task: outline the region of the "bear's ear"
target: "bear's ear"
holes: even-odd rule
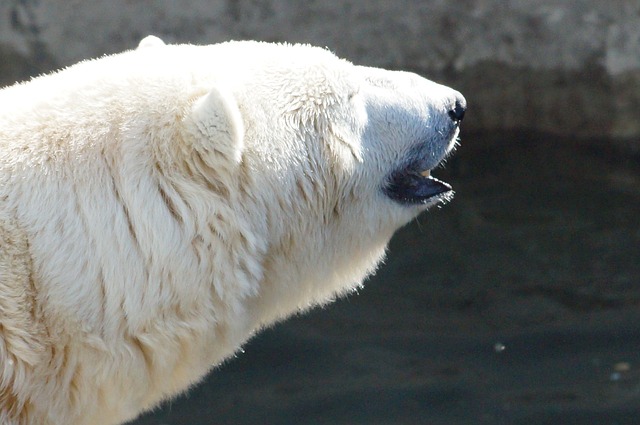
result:
[[[137,49],[144,49],[152,47],[165,46],[165,43],[158,37],[151,35],[149,35],[142,39],[138,45]]]
[[[198,140],[193,147],[204,157],[215,163],[233,164],[237,165],[241,162],[244,145],[244,125],[239,106],[233,94],[229,91],[214,87],[205,95],[196,101],[193,105],[190,119],[192,133]]]

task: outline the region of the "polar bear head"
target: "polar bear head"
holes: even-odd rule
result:
[[[124,217],[119,209],[92,212],[102,220],[129,224],[113,231],[131,235],[131,255],[125,255],[123,270],[139,269],[140,280],[149,273],[142,253],[153,258],[159,276],[179,276],[187,282],[215,282],[217,295],[237,316],[252,315],[246,327],[260,326],[358,287],[379,262],[394,231],[428,208],[453,196],[451,186],[431,176],[431,172],[454,148],[467,103],[460,93],[411,73],[357,66],[319,47],[244,41],[205,46],[166,45],[158,38],[146,37],[135,50],[79,64],[60,72],[5,91],[13,120],[21,121],[22,140],[65,138],[68,155],[48,152],[49,144],[32,152],[47,158],[83,158],[75,163],[59,163],[81,175],[89,197],[99,188],[122,187],[117,195],[127,207]],[[19,118],[31,116],[34,97],[39,98],[38,112],[50,125],[38,128],[38,121]],[[34,229],[45,245],[50,238],[37,225]],[[63,258],[50,261],[52,275],[59,269]],[[141,325],[154,317],[151,309],[137,321]],[[114,184],[105,183],[105,174],[118,174]],[[59,164],[37,157],[33,163]],[[64,281],[82,281],[76,275]],[[199,297],[194,289],[190,299]],[[67,294],[59,295],[62,304]]]
[[[127,420],[169,395],[185,389],[234,352],[261,327],[358,287],[384,256],[386,246],[395,231],[424,210],[451,197],[451,186],[432,177],[431,172],[454,148],[466,105],[460,93],[410,73],[355,66],[323,49],[303,45],[233,42],[210,46],[168,45],[150,36],[135,50],[90,61],[0,91],[0,236],[7,235],[0,247],[0,360],[10,358],[13,366],[0,371],[0,393],[19,423],[104,424]],[[0,394],[0,422],[7,410]],[[11,314],[2,316],[2,298],[7,306]]]
[[[454,149],[467,102],[460,93],[411,73],[356,66],[323,49],[302,45],[279,45],[244,42],[218,46],[217,58],[227,71],[218,74],[211,90],[195,102],[191,117],[191,137],[209,153],[212,168],[243,176],[243,191],[256,203],[244,203],[253,223],[262,222],[267,234],[265,279],[276,282],[263,286],[288,288],[288,295],[274,291],[272,304],[279,306],[277,316],[285,315],[291,307],[300,308],[332,298],[336,293],[356,287],[381,259],[393,232],[429,207],[449,199],[453,192],[449,185],[432,177],[430,172]]]

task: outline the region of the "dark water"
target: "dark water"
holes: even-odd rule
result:
[[[618,151],[605,141],[575,142],[542,135],[511,134],[507,135],[466,135],[461,149],[445,168],[433,174],[453,184],[458,194],[451,204],[423,215],[393,237],[387,262],[359,294],[279,325],[246,344],[245,351],[184,396],[139,419],[136,424],[558,424],[640,424],[640,158]]]

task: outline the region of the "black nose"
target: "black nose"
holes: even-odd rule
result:
[[[457,123],[463,120],[465,114],[466,108],[466,102],[463,100],[457,100],[455,103],[455,107],[447,113],[451,118],[451,119]]]

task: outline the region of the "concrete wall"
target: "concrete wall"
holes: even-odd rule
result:
[[[640,147],[640,1],[635,0],[395,0],[342,1],[332,0],[303,1],[289,0],[91,0],[3,0],[0,4],[0,83],[4,84],[83,59],[134,47],[142,36],[153,33],[170,42],[213,43],[230,39],[305,42],[325,46],[356,63],[415,71],[458,88],[467,96],[470,105],[466,128],[477,130],[530,129],[584,137],[616,137]]]

